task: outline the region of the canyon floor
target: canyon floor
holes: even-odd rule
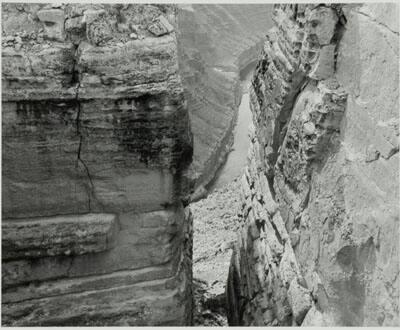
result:
[[[233,243],[236,239],[237,223],[236,219],[240,205],[239,196],[239,178],[236,178],[234,181],[227,185],[214,191],[205,198],[190,205],[194,218],[193,269],[194,280],[193,284],[195,304],[194,321],[194,326],[228,326],[225,310],[225,287],[227,279]]]

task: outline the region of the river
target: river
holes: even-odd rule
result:
[[[250,140],[248,134],[250,125],[252,125],[252,115],[250,109],[248,90],[256,63],[251,63],[241,71],[242,90],[243,92],[238,112],[238,116],[236,125],[234,129],[234,140],[232,150],[228,155],[226,161],[217,172],[216,177],[207,189],[209,193],[226,185],[231,182],[243,172],[247,162],[247,155],[250,143]]]

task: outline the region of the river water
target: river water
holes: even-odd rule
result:
[[[250,140],[248,134],[250,125],[252,125],[252,115],[250,110],[248,89],[250,84],[253,73],[255,67],[255,63],[250,63],[241,73],[242,89],[243,93],[238,111],[238,116],[236,125],[234,129],[234,141],[232,149],[233,149],[228,155],[226,161],[222,167],[217,171],[216,178],[211,184],[208,189],[209,193],[222,187],[231,182],[243,172],[247,162],[247,155],[250,144]]]

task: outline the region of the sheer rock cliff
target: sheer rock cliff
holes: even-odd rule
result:
[[[14,3],[2,5],[2,258],[2,324],[15,326],[98,325],[183,325],[191,323],[191,216],[184,204],[190,189],[185,173],[192,156],[192,140],[187,109],[178,68],[176,29],[176,7],[171,5],[35,4]]]
[[[399,325],[399,152],[399,11],[397,4],[334,4],[292,5],[286,4],[274,6],[274,26],[268,34],[263,51],[252,81],[251,104],[254,126],[246,171],[242,179],[242,208],[238,216],[240,227],[237,244],[232,258],[227,286],[230,325],[245,325],[364,326]]]

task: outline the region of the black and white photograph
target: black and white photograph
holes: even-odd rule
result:
[[[65,1],[9,1],[1,1],[1,291],[1,327],[283,327],[400,327],[399,305],[400,301],[399,90],[399,2],[234,1]]]

